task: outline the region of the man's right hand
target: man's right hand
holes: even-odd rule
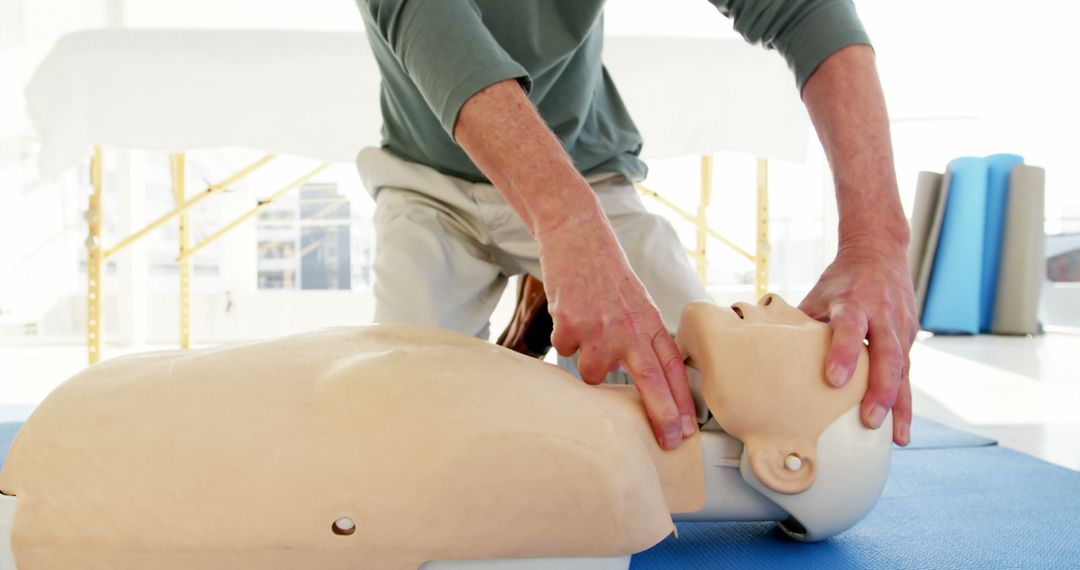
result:
[[[473,95],[462,106],[454,128],[454,138],[512,206],[538,241],[545,288],[554,325],[553,346],[566,357],[580,350],[579,368],[585,382],[600,383],[607,372],[621,365],[627,369],[641,395],[658,442],[666,449],[676,448],[685,436],[696,431],[696,413],[681,357],[647,291],[632,270],[594,193],[515,80],[497,82]]]
[[[657,441],[664,449],[673,449],[697,430],[695,409],[681,356],[648,293],[629,265],[612,229],[600,211],[592,215],[570,220],[537,237],[540,244],[540,260],[544,275],[544,284],[554,325],[552,343],[560,355],[570,356],[579,351],[578,368],[583,380],[590,384],[601,383],[607,373],[623,366],[629,373],[644,402]]]

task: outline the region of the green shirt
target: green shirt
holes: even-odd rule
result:
[[[603,0],[358,0],[367,30],[367,35],[382,74],[381,95],[384,147],[401,158],[433,167],[443,173],[478,182],[487,180],[451,136],[459,110],[468,98],[490,84],[513,78],[520,82],[581,173],[618,172],[633,180],[643,180],[647,170],[639,156],[643,141],[601,60],[603,41]],[[848,45],[870,43],[850,0],[709,0],[725,15],[733,19],[735,29],[748,41],[778,50],[793,69],[798,89],[830,54]],[[665,0],[657,0],[658,11]]]

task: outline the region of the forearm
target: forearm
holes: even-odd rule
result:
[[[898,194],[886,107],[875,67],[873,50],[868,46],[854,45],[835,52],[817,70],[809,79],[803,91],[803,97],[833,172],[839,213],[839,239],[841,248],[865,245],[883,251],[906,251],[909,239],[909,231]]]
[[[512,79],[491,85],[472,96],[462,106],[453,130],[453,136],[473,161],[515,209],[538,240],[567,223],[603,219],[602,211],[594,194],[552,132],[543,121],[517,82]]]

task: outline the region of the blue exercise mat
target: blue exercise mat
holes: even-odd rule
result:
[[[975,334],[979,332],[980,322],[983,256],[985,232],[988,162],[983,158],[965,157],[955,159],[948,164],[950,184],[938,243],[921,318],[922,329],[938,333],[957,334]]]
[[[632,570],[743,568],[976,568],[1080,568],[1080,472],[1065,469],[1008,449],[994,446],[966,448],[900,451],[893,454],[892,470],[878,506],[861,522],[843,534],[818,543],[804,544],[784,538],[771,523],[679,523],[679,539],[671,538],[632,558]]]
[[[1010,154],[997,154],[986,157],[987,171],[986,209],[980,299],[980,315],[979,332],[989,333],[992,325],[996,297],[1010,178],[1014,166],[1024,162],[1021,156]]]
[[[911,442],[907,447],[901,448],[897,447],[896,450],[941,449],[965,447],[980,447],[996,445],[996,440],[975,434],[950,428],[934,421],[919,417],[914,417],[911,427]]]

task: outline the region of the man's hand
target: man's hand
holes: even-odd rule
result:
[[[472,96],[461,108],[454,130],[455,139],[526,223],[539,244],[545,288],[554,325],[552,343],[560,354],[570,355],[580,349],[579,370],[588,383],[599,383],[607,372],[621,364],[628,369],[643,400],[658,442],[667,450],[678,446],[684,436],[696,432],[695,411],[681,357],[647,292],[630,267],[596,196],[515,80],[495,83]]]
[[[643,399],[656,439],[663,448],[672,449],[697,430],[695,409],[681,356],[649,295],[632,270],[606,219],[600,215],[571,221],[544,235],[538,235],[545,288],[554,325],[552,343],[560,355],[569,356],[580,350],[578,366],[583,380],[590,384],[600,384],[608,372],[616,370],[621,365],[627,369]]]
[[[851,379],[865,338],[869,340],[870,366],[869,387],[862,401],[861,414],[864,424],[875,429],[879,427],[889,410],[893,410],[893,441],[902,446],[910,442],[911,398],[908,354],[918,329],[913,290],[905,251],[894,244],[875,245],[842,245],[836,258],[798,308],[814,318],[831,323],[834,333],[826,359],[826,378],[835,386],[843,386]]]
[[[800,307],[811,316],[832,323],[835,337],[827,357],[826,376],[834,383],[844,383],[851,377],[864,338],[870,341],[870,383],[862,405],[862,420],[868,427],[878,428],[890,407],[894,413],[893,439],[903,446],[910,441],[911,398],[908,377],[908,354],[918,325],[907,258],[909,232],[898,194],[889,130],[889,121],[870,46],[852,45],[831,54],[805,83],[803,97],[831,166],[835,182],[839,217],[839,244],[837,256]]]

